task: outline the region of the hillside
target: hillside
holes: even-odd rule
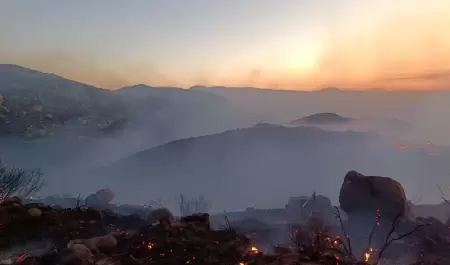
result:
[[[381,175],[394,176],[403,181],[409,190],[415,190],[424,177],[423,172],[427,170],[433,183],[439,183],[445,178],[449,169],[448,164],[445,160],[449,156],[427,156],[419,150],[400,150],[395,148],[396,140],[381,136],[375,133],[326,131],[310,127],[301,127],[263,126],[259,125],[252,128],[228,131],[223,133],[200,137],[179,140],[138,153],[100,170],[94,175],[107,179],[115,189],[125,197],[139,200],[135,193],[174,194],[181,192],[196,194],[201,193],[219,202],[228,197],[226,209],[232,209],[244,200],[250,205],[255,201],[265,205],[272,205],[285,201],[287,195],[309,194],[314,186],[318,192],[329,194],[331,198],[336,198],[336,186],[340,182],[335,177],[350,168],[366,172],[374,172]],[[279,194],[275,197],[268,197],[264,194]],[[229,199],[233,189],[233,200]],[[421,186],[426,193],[426,187]]]
[[[331,123],[332,124],[344,124],[350,122],[355,119],[344,117],[343,117],[335,113],[317,113],[292,121],[291,124],[296,125],[326,125]]]
[[[114,91],[106,90],[80,83],[52,74],[44,73],[16,65],[0,64],[0,136],[17,136],[31,138],[38,138],[59,135],[66,135],[70,132],[76,137],[88,137],[94,135],[100,136],[106,133],[117,133],[122,132],[129,126],[151,134],[163,134],[167,136],[159,143],[185,137],[229,129],[230,121],[230,109],[225,98],[208,92],[181,89],[177,88],[164,88],[139,85],[124,88]],[[221,119],[223,122],[213,122]]]
[[[309,115],[287,123],[287,126],[304,126],[320,128],[324,130],[343,131],[356,131],[365,132],[374,131],[380,134],[390,136],[396,136],[404,138],[414,138],[415,127],[411,124],[405,121],[399,119],[382,117],[372,116],[355,118],[349,117],[344,117],[335,113],[322,112]]]
[[[225,99],[212,93],[174,88],[162,88],[139,85],[111,91],[72,81],[56,75],[41,72],[15,65],[0,64],[0,147],[0,156],[6,163],[26,167],[40,167],[46,171],[48,179],[73,178],[75,169],[83,169],[106,164],[139,151],[181,138],[216,133],[232,128],[236,128],[242,125],[240,116],[229,107]]]
[[[43,73],[15,65],[0,65],[0,135],[24,136],[30,138],[52,136],[61,132],[63,127],[67,131],[75,130],[78,137],[86,133],[101,132],[110,132],[125,124],[127,119],[127,109],[123,101],[109,91],[76,82],[51,74]]]

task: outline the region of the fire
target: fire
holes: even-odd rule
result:
[[[371,253],[373,250],[374,249],[370,248],[364,253],[364,256],[365,262],[368,262],[370,258],[371,254]]]
[[[259,250],[255,247],[251,247],[251,252],[254,254],[258,254],[259,252]]]
[[[147,247],[148,249],[152,249],[153,248],[153,244],[151,242],[149,243],[148,243]]]

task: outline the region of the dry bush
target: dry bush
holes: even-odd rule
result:
[[[321,219],[315,218],[310,218],[306,224],[297,225],[291,227],[290,238],[291,236],[291,247],[302,256],[307,258],[312,261],[322,262],[329,261],[348,261],[350,262],[355,260],[349,249],[342,240],[340,236],[335,236],[331,235],[332,227],[326,225]]]
[[[43,175],[40,169],[34,169],[30,171],[27,171],[23,169],[14,167],[9,169],[4,166],[0,159],[0,200],[3,200],[12,196],[17,196],[21,197],[28,198],[32,196],[42,189],[44,184]]]

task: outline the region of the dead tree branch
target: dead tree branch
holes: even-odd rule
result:
[[[154,207],[159,208],[163,208],[165,207],[165,203],[163,201],[163,196],[160,196],[159,198],[152,200],[151,200],[146,204],[149,206],[153,208]]]
[[[370,249],[371,247],[373,236],[375,235],[375,231],[378,226],[379,226],[380,212],[378,209],[376,212],[375,222],[373,226],[369,235],[368,241],[368,245],[366,249],[366,251]]]
[[[391,238],[391,237],[396,230],[396,227],[399,220],[402,215],[403,214],[399,213],[392,222],[390,231],[387,234],[385,242],[380,251],[378,255],[377,261],[377,265],[380,259],[381,259],[384,252],[393,242],[400,240],[415,233],[419,228],[430,225],[431,224],[420,224],[415,226],[411,231],[393,238]]]
[[[441,194],[441,197],[444,201],[445,202],[448,204],[450,204],[450,201],[446,199],[443,191],[439,185],[437,183],[437,186]]]
[[[76,209],[80,210],[83,207],[87,207],[87,206],[88,201],[86,197],[85,202],[85,204],[84,205],[80,205],[81,198],[79,193],[76,200],[75,210]]]
[[[224,212],[224,219],[225,223],[222,227],[222,229],[232,233],[235,233],[236,231],[236,226],[235,222],[229,220],[228,216],[226,212]]]
[[[15,167],[8,169],[3,165],[0,159],[0,191],[1,199],[5,199],[12,196],[16,195],[16,196],[28,198],[36,193],[41,190],[44,185],[43,174],[39,169],[35,169],[28,171]]]
[[[355,260],[355,258],[353,255],[351,243],[350,239],[347,233],[344,225],[343,222],[339,209],[337,206],[334,206],[335,210],[335,214],[334,212],[335,217],[339,220],[341,228],[343,232],[346,239],[347,244],[346,248],[348,249],[348,255],[353,259],[351,260]],[[344,246],[346,245],[344,244],[343,244]]]

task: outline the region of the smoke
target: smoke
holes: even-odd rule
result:
[[[447,106],[450,101],[450,92],[444,92],[442,93],[432,93],[427,96],[419,107],[418,105],[419,110],[414,120],[415,125],[416,123],[417,129],[416,134],[427,137],[435,143],[450,146],[450,126],[445,118],[450,116],[450,111]]]

